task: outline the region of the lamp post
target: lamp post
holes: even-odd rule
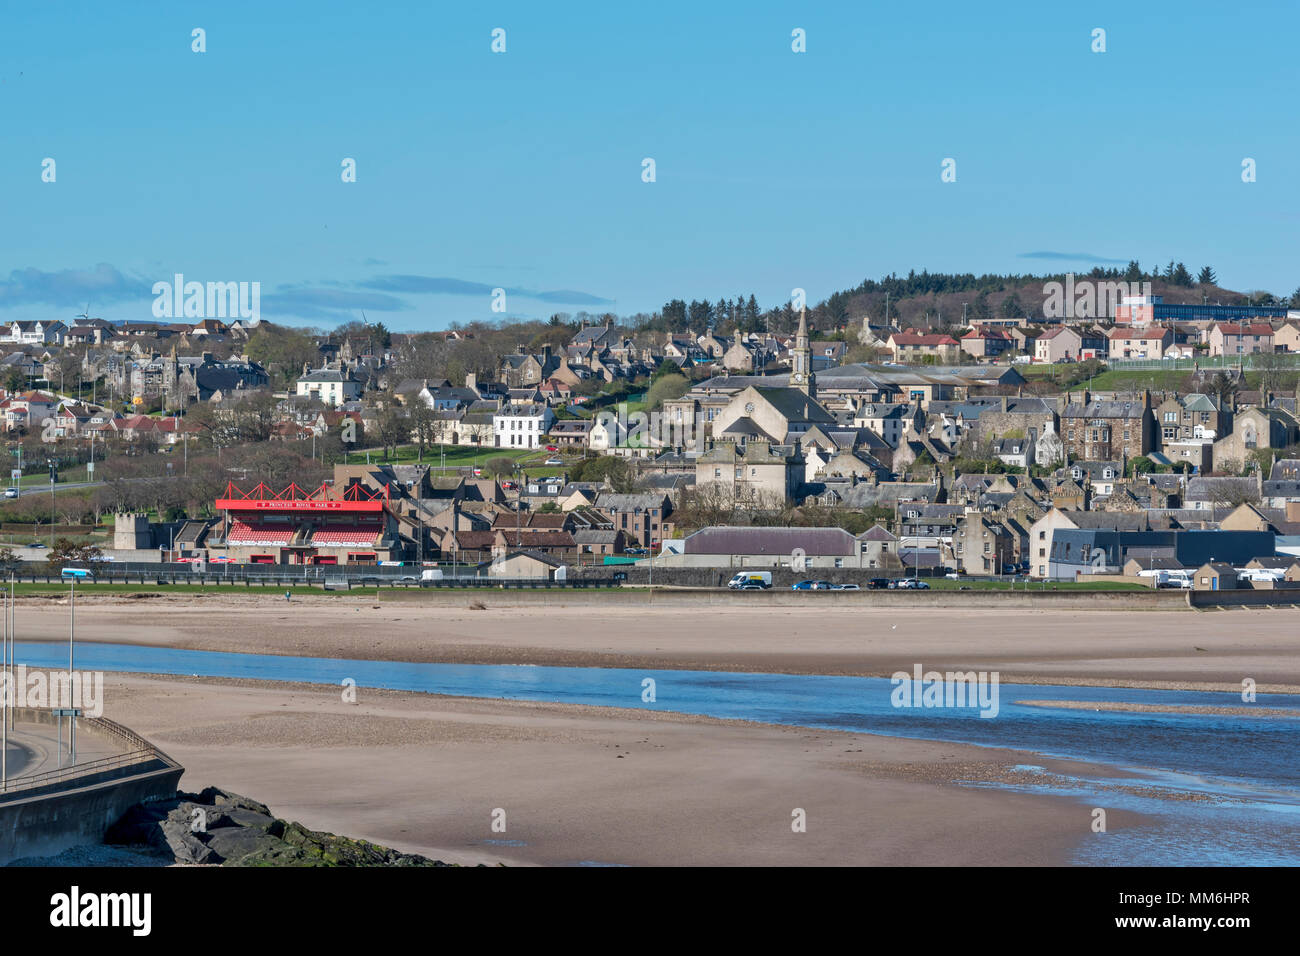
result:
[[[69,694],[72,695],[74,684],[74,655],[75,633],[75,587],[76,579],[74,576],[70,581],[70,627],[69,650]],[[69,700],[71,712],[69,723],[69,753],[70,763],[75,763],[75,749],[76,699]]]
[[[54,545],[54,541],[56,514],[55,485],[57,477],[57,463],[52,459],[48,459],[51,491],[51,516],[50,547],[52,552]]]

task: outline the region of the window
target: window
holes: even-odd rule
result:
[[[1038,532],[1038,538],[1040,541],[1044,541],[1046,537],[1046,533],[1043,529]]]

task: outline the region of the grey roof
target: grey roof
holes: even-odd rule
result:
[[[861,482],[843,492],[844,504],[852,508],[865,508],[875,505],[880,505],[893,508],[900,500],[912,500],[929,503],[937,496],[937,490],[934,485],[928,483],[884,482],[873,484],[869,482]]]
[[[317,369],[309,372],[298,379],[299,382],[321,382],[326,383],[337,382],[341,383],[353,381],[351,374],[345,374],[337,369]]]
[[[575,530],[573,537],[576,544],[614,544],[620,532],[616,530],[596,529]]]
[[[859,540],[866,541],[894,541],[898,538],[882,525],[877,524],[872,527],[858,536]]]
[[[854,536],[841,528],[763,527],[741,527],[718,526],[704,528],[686,537],[682,546],[685,554],[791,555],[797,547],[809,556],[851,556],[857,554],[857,543]]]
[[[1300,459],[1292,458],[1275,460],[1269,476],[1272,480],[1300,479]]]
[[[797,389],[785,388],[765,388],[761,387],[756,390],[766,400],[781,414],[787,418],[801,422],[805,421],[835,423],[836,419],[815,401]]]
[[[1087,475],[1094,479],[1104,479],[1108,468],[1112,479],[1122,477],[1123,473],[1122,463],[1118,460],[1112,461],[1101,461],[1077,461],[1068,466],[1057,471],[1057,475],[1066,474],[1073,475],[1074,469],[1078,468],[1082,475]]]
[[[665,495],[661,494],[630,494],[607,492],[601,492],[593,505],[600,510],[611,511],[620,513],[651,510],[664,507]]]
[[[1189,479],[1185,496],[1187,500],[1213,501],[1218,500],[1227,501],[1237,497],[1253,498],[1259,495],[1259,487],[1254,478],[1220,477],[1198,477]]]
[[[583,435],[590,431],[593,421],[582,419],[570,419],[568,420],[558,420],[552,423],[549,432],[553,435]]]
[[[1264,497],[1285,497],[1300,500],[1300,480],[1269,480],[1262,483]]]
[[[1119,419],[1136,420],[1142,418],[1147,409],[1142,401],[1093,401],[1086,404],[1071,402],[1062,409],[1060,416],[1067,419]]]

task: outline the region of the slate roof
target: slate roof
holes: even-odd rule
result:
[[[840,528],[764,527],[743,527],[717,526],[701,529],[685,537],[683,551],[687,554],[730,554],[788,556],[798,547],[807,555],[848,557],[857,554],[857,542],[853,535]]]
[[[1123,419],[1140,420],[1147,409],[1143,402],[1139,401],[1122,402],[1118,401],[1093,401],[1087,404],[1072,402],[1066,405],[1060,414],[1062,418],[1075,419]]]

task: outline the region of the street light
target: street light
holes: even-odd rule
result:
[[[55,485],[57,478],[57,462],[53,459],[47,459],[49,469],[51,492],[51,518],[50,547],[52,551],[54,547],[54,540],[56,513],[55,490]]]

